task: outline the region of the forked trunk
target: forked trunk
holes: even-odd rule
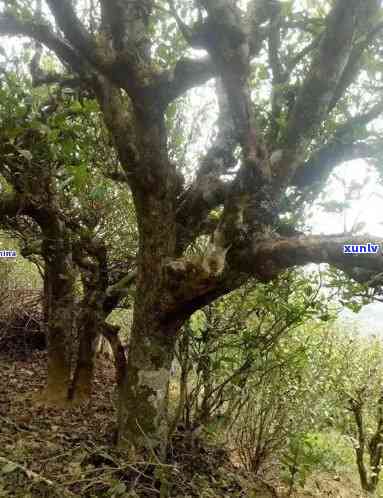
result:
[[[174,354],[177,333],[182,325],[182,320],[168,314],[168,305],[173,299],[164,271],[164,263],[175,256],[177,243],[176,202],[180,182],[174,165],[169,159],[167,148],[167,136],[164,116],[147,102],[143,107],[139,106],[135,108],[135,121],[140,162],[139,173],[132,181],[139,236],[139,247],[136,260],[137,266],[137,275],[135,281],[134,319],[129,344],[128,359],[123,381],[120,388],[118,423],[118,446],[127,448],[133,457],[136,450],[145,449],[164,456],[169,430],[169,426],[167,414],[170,371]]]

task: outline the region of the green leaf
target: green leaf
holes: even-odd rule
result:
[[[105,198],[107,188],[106,187],[105,185],[99,185],[99,186],[93,189],[89,196],[90,198],[91,199],[95,201],[100,201]]]
[[[79,191],[84,189],[86,185],[86,183],[88,179],[88,174],[87,167],[84,163],[80,165],[67,167],[73,179],[73,184],[75,188]]]
[[[109,494],[118,495],[116,496],[126,493],[127,489],[126,484],[122,482],[119,483],[111,488],[110,487]]]
[[[78,101],[76,101],[72,103],[70,107],[71,112],[77,113],[81,113],[83,110],[81,103]]]
[[[3,468],[2,466],[1,472],[4,474],[8,474],[13,472],[20,467],[19,466],[19,465],[15,463],[11,462],[8,462]]]
[[[33,157],[32,153],[28,150],[24,149],[18,149],[19,154],[29,161],[31,161]]]

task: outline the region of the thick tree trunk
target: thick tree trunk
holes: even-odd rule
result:
[[[42,216],[40,221],[43,228],[44,238],[42,248],[42,253],[45,263],[44,286],[44,308],[48,351],[47,382],[46,388],[36,399],[45,403],[54,405],[63,404],[67,402],[71,371],[71,353],[69,346],[73,331],[75,307],[75,273],[72,258],[72,250],[70,240],[65,231],[65,227],[55,214]]]
[[[119,389],[121,388],[123,381],[125,377],[126,367],[126,358],[125,351],[124,347],[121,342],[118,335],[119,327],[108,323],[104,322],[103,329],[103,335],[108,341],[111,349],[113,353],[116,375],[116,383]]]
[[[42,400],[51,404],[65,403],[67,399],[70,380],[71,366],[70,358],[69,341],[72,335],[74,311],[74,280],[71,271],[63,271],[65,266],[66,269],[70,268],[62,261],[58,262],[56,258],[46,262],[44,289],[45,295],[45,315],[47,331],[48,358],[47,377],[47,385],[45,391],[42,395]]]
[[[79,340],[79,346],[76,365],[69,394],[69,400],[76,402],[81,402],[90,398],[94,377],[97,348],[100,338],[106,337],[111,345],[115,360],[117,384],[120,385],[125,365],[125,353],[118,337],[118,328],[106,323],[107,317],[118,303],[119,297],[111,297],[107,295],[108,281],[108,269],[106,249],[104,243],[96,243],[89,248],[93,256],[93,261],[80,257],[76,252],[76,258],[82,269],[82,280],[84,288],[84,294],[81,304],[81,311],[77,320],[77,324]]]
[[[92,315],[92,310],[87,311],[89,312],[80,315],[80,321],[78,330],[79,340],[79,346],[76,365],[68,397],[72,401],[80,403],[89,399],[91,394],[94,376],[96,353],[97,340],[100,335],[100,326]]]
[[[97,316],[95,310],[89,309],[84,314],[80,314],[79,337],[79,347],[77,361],[69,394],[69,399],[80,403],[90,398],[92,390],[97,352],[97,348],[100,338],[106,339],[113,354],[116,373],[116,383],[119,388],[122,384],[126,368],[126,358],[124,349],[119,339],[118,335],[119,327],[106,323],[107,315]]]
[[[92,274],[92,278],[96,281],[91,283],[84,280],[84,296],[81,305],[81,311],[77,319],[77,325],[79,344],[77,360],[69,393],[69,400],[80,403],[90,398],[91,394],[94,377],[97,343],[104,329],[107,315],[103,309],[103,304],[105,296],[104,290],[99,273],[95,269],[95,274]]]
[[[145,448],[152,449],[163,456],[166,446],[169,431],[167,410],[168,392],[170,373],[175,348],[176,336],[179,326],[174,324],[162,324],[155,320],[155,316],[141,316],[135,319],[131,335],[126,373],[120,390],[119,411],[119,430],[118,443],[132,452],[138,448]]]
[[[118,445],[128,449],[132,456],[141,449],[150,449],[162,454],[166,446],[169,428],[167,413],[168,386],[177,333],[182,325],[182,320],[168,316],[169,304],[173,299],[164,274],[164,263],[176,255],[177,240],[176,206],[181,183],[174,164],[169,160],[165,119],[157,102],[145,98],[138,106],[133,98],[134,123],[136,142],[135,167],[129,179],[135,205],[139,238],[139,247],[136,261],[137,265],[134,317],[129,345],[127,365],[119,391]],[[113,99],[113,93],[101,95],[101,103],[107,123],[116,140],[121,162],[126,168],[130,165],[131,155],[126,143],[126,129],[120,124],[125,122],[125,116],[119,113],[119,99]]]

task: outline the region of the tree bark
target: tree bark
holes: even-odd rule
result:
[[[45,305],[45,319],[47,330],[48,360],[47,375],[47,386],[41,397],[44,402],[55,404],[66,403],[70,381],[71,365],[70,358],[69,341],[72,334],[74,314],[74,278],[70,254],[65,254],[61,251],[51,251],[45,261],[45,278],[44,283]]]
[[[114,362],[116,374],[116,385],[121,387],[126,368],[126,361],[125,350],[118,337],[118,333],[119,327],[106,323],[107,314],[100,312],[102,311],[89,308],[85,309],[80,315],[78,332],[79,338],[79,347],[76,366],[74,372],[69,393],[69,400],[80,403],[89,399],[91,395],[94,377],[98,339],[103,335],[109,343],[114,357]]]
[[[114,356],[114,360],[116,375],[116,383],[118,388],[120,388],[124,379],[126,370],[126,356],[124,347],[120,340],[118,336],[119,328],[120,327],[104,322],[104,327],[102,333],[109,343]]]
[[[134,321],[130,343],[126,373],[120,390],[118,427],[119,427],[118,443],[120,447],[126,447],[131,453],[137,448],[148,448],[164,456],[169,429],[167,406],[170,371],[174,354],[176,338],[180,323],[163,323],[155,318],[155,314],[148,316],[141,312],[145,307],[140,309],[136,309],[136,317]]]
[[[79,346],[76,365],[68,396],[71,401],[80,402],[90,399],[94,376],[96,353],[97,340],[100,335],[100,326],[94,316],[94,310],[88,308],[84,313],[80,313],[78,330]]]
[[[79,263],[82,270],[82,278],[84,289],[84,295],[81,304],[81,311],[77,320],[77,325],[79,341],[79,346],[76,366],[74,372],[69,394],[69,400],[76,402],[81,402],[90,398],[94,375],[97,345],[98,339],[107,329],[106,319],[113,307],[109,309],[105,308],[106,291],[108,283],[108,273],[105,247],[102,245],[93,247],[90,244],[88,248],[92,252],[95,260],[91,261],[87,258],[81,258],[77,252],[75,259]],[[118,304],[116,299],[113,304]]]

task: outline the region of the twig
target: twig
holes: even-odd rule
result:
[[[24,472],[27,477],[34,480],[41,482],[56,490],[60,493],[60,496],[67,497],[75,497],[76,495],[61,486],[33,471],[32,471],[18,463],[10,460],[6,458],[0,456],[0,464],[10,465],[14,466],[15,470],[18,469]]]

